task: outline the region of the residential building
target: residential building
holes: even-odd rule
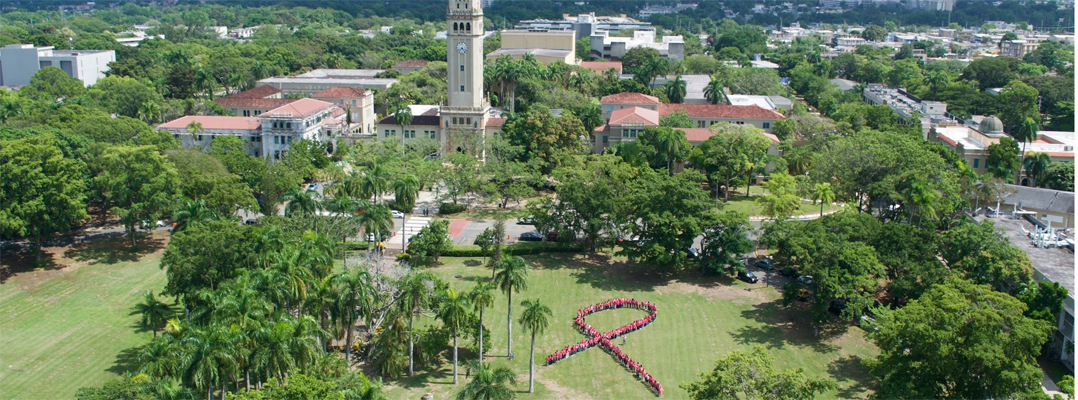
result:
[[[601,32],[591,36],[591,56],[598,58],[620,59],[628,50],[639,47],[645,47],[655,49],[664,57],[679,61],[684,59],[684,42],[682,36],[664,36],[657,42],[656,31],[651,28],[635,30],[632,37],[609,36],[609,32]]]
[[[374,134],[376,119],[374,108],[374,91],[347,87],[336,87],[313,93],[310,98],[327,102],[336,105],[345,111],[343,120],[348,126],[346,134],[370,135]]]
[[[578,64],[584,68],[591,70],[601,75],[611,68],[615,70],[616,74],[621,75],[623,72],[623,67],[621,61],[583,61]]]
[[[525,54],[531,54],[538,61],[546,65],[559,61],[568,64],[576,64],[576,51],[574,34],[568,31],[530,30],[502,30],[501,35],[501,48],[486,55],[486,59],[495,59],[507,54],[517,60]]]
[[[366,89],[385,90],[397,82],[397,79],[385,78],[375,78],[377,74],[384,72],[384,70],[361,69],[317,69],[300,75],[283,77],[273,77],[260,80],[255,86],[272,86],[281,91],[286,95],[297,92],[302,93],[311,93],[335,87],[349,87],[359,89]]]
[[[928,140],[934,140],[945,144],[956,151],[963,159],[969,167],[979,174],[987,173],[988,150],[989,146],[996,143],[1005,136],[1002,123],[998,118],[993,116],[982,119],[977,128],[967,125],[960,125],[956,123],[942,123],[931,128],[928,134]],[[1036,141],[1023,145],[1027,154],[1034,152],[1048,154],[1052,161],[1074,162],[1075,132],[1040,131]]]
[[[155,129],[172,133],[184,147],[208,149],[215,136],[227,135],[240,137],[247,147],[248,155],[270,159],[280,159],[289,150],[292,143],[303,139],[323,142],[333,140],[342,135],[345,128],[344,117],[344,110],[334,104],[314,99],[300,99],[262,113],[257,117],[221,116],[186,116],[158,125]]]
[[[115,51],[111,50],[98,51],[92,50],[55,50],[53,46],[35,46],[31,44],[11,44],[0,49],[0,86],[10,86],[15,87],[28,85],[33,75],[42,68],[51,66],[59,68],[68,75],[83,82],[83,86],[91,86],[104,77],[109,68],[108,63],[115,61]]]
[[[661,102],[657,97],[649,95],[633,92],[624,92],[605,96],[600,99],[601,115],[604,120],[609,120],[614,111],[634,107],[639,107],[657,112]]]
[[[556,31],[554,30],[572,31],[576,34],[574,40],[585,38],[604,32],[616,34],[622,30],[628,30],[651,29],[651,24],[647,22],[642,22],[624,15],[614,16],[597,16],[593,13],[574,16],[564,14],[562,20],[530,20],[522,21],[516,25],[514,29]]]
[[[1022,58],[1027,54],[1034,51],[1040,45],[1039,41],[1018,39],[1014,40],[1003,41],[1001,44],[1001,56],[1008,57]]]
[[[401,74],[401,75],[405,75],[413,72],[417,72],[427,66],[428,61],[424,60],[407,60],[396,63],[392,68]]]
[[[916,9],[934,11],[952,11],[955,1],[956,0],[910,0],[908,4],[910,9]]]
[[[299,99],[285,98],[280,90],[271,86],[259,86],[252,89],[215,99],[214,102],[220,106],[229,110],[237,116],[250,117],[257,117],[262,113],[295,101]]]
[[[667,116],[676,112],[682,112],[687,114],[695,127],[700,128],[708,128],[716,123],[727,122],[739,125],[751,125],[770,133],[776,120],[785,119],[784,115],[776,111],[762,108],[756,105],[746,105],[694,104],[662,104],[658,109],[660,116]]]
[[[698,3],[676,3],[678,4],[668,6],[664,5],[648,5],[641,9],[638,14],[642,18],[648,18],[654,15],[656,15],[676,13],[687,10],[694,10],[698,7]]]

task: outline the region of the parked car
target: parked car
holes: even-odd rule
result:
[[[811,285],[813,281],[813,276],[811,275],[805,275],[797,277],[797,281],[802,285],[807,286]]]
[[[692,247],[686,248],[686,252],[689,258],[695,258],[699,257],[699,251]]]
[[[474,239],[473,244],[478,245],[482,245],[490,242],[490,240],[489,239],[484,237],[485,236],[478,236]]]
[[[776,267],[770,260],[766,259],[757,259],[754,264],[758,268],[762,269],[766,271],[773,271]]]
[[[526,217],[518,218],[517,220],[517,224],[520,225],[533,225],[534,223],[534,218],[530,217]]]
[[[518,238],[519,241],[542,241],[542,236],[537,233],[533,232],[528,232],[520,235]]]
[[[259,221],[256,219],[247,219],[245,222],[246,225],[259,225]]]
[[[809,294],[808,290],[801,288],[803,289],[798,289],[797,298],[797,300],[802,301],[808,301],[809,299]]]
[[[796,278],[800,275],[799,274],[796,268],[790,267],[786,267],[780,270],[780,274],[785,277],[792,278]]]
[[[403,219],[404,217],[404,213],[400,211],[396,210],[391,210],[392,218],[395,219]]]
[[[737,274],[738,279],[751,284],[757,283],[758,279],[753,273],[748,271],[740,270]]]
[[[317,191],[318,185],[317,183],[310,183],[307,187],[307,191]]]
[[[558,235],[557,231],[553,230],[552,230],[548,232],[547,236],[547,240],[550,241],[556,241],[558,236]]]

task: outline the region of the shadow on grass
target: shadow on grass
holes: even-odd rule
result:
[[[529,264],[537,268],[554,270],[566,268],[573,270],[572,275],[576,278],[578,283],[589,285],[596,289],[607,291],[654,291],[655,286],[663,286],[676,279],[677,275],[652,266],[633,262],[614,261],[604,254],[590,253],[547,253],[528,257]]]
[[[39,269],[48,270],[55,270],[62,269],[63,265],[57,264],[53,255],[48,252],[39,252],[36,246],[28,244],[23,246],[15,245],[11,245],[0,250],[0,284],[4,283],[10,278],[15,275],[32,271]]]
[[[97,236],[91,241],[77,241],[71,244],[70,248],[64,252],[64,256],[81,262],[113,264],[120,262],[132,262],[138,260],[147,254],[160,250],[166,246],[167,240],[152,237],[152,235],[140,233],[136,235],[136,247],[132,248],[129,243],[130,238],[121,233],[109,233]]]
[[[872,390],[872,379],[868,372],[868,368],[863,363],[863,359],[858,356],[852,355],[837,359],[829,364],[827,369],[829,374],[835,378],[839,385],[837,396],[839,398],[857,398]]]
[[[750,309],[741,312],[742,318],[756,321],[762,324],[758,326],[748,326],[740,328],[732,335],[735,341],[743,345],[759,344],[771,349],[776,349],[788,346],[806,347],[822,353],[835,351],[839,348],[827,342],[835,334],[835,330],[828,326],[816,331],[809,320],[807,310],[800,312],[782,309],[780,299],[769,302],[757,304]],[[799,308],[801,304],[793,304],[791,308]]]
[[[479,260],[469,259],[470,260],[466,260],[462,263],[466,266],[471,267],[475,267],[483,265],[483,262]]]
[[[107,371],[119,375],[125,373],[134,373],[139,369],[138,354],[143,346],[138,346],[124,349],[117,355],[113,365],[106,369]]]

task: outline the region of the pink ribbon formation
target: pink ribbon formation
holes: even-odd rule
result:
[[[580,342],[566,347],[552,354],[546,358],[546,365],[551,365],[597,345],[601,346],[619,362],[637,377],[647,384],[657,395],[662,395],[663,389],[656,379],[646,372],[642,365],[632,360],[622,352],[620,348],[611,342],[611,340],[642,328],[654,321],[657,315],[657,308],[653,303],[632,299],[619,298],[578,310],[575,320],[575,324],[581,331],[587,337]],[[648,315],[629,324],[605,333],[600,333],[584,321],[587,316],[596,312],[615,309],[620,308],[631,308],[649,311]]]

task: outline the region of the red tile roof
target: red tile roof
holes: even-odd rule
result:
[[[644,104],[648,105],[653,104],[657,105],[660,104],[660,100],[656,97],[640,93],[630,92],[623,92],[602,97],[600,101],[602,103],[612,103],[635,104]]]
[[[623,68],[622,62],[618,61],[609,62],[593,61],[582,61],[580,64],[581,67],[594,71],[598,73],[602,73],[611,68],[614,68],[619,74],[622,72]]]
[[[609,121],[609,125],[617,126],[618,125],[623,125],[627,123],[641,123],[647,126],[659,126],[659,117],[657,111],[639,107],[630,107],[624,109],[616,110],[612,113]]]
[[[506,118],[491,118],[487,120],[486,126],[487,128],[498,127],[503,127],[505,120],[506,122]]]
[[[274,95],[279,93],[281,91],[271,86],[260,86],[245,91],[228,96],[223,98],[263,98]]]
[[[425,60],[407,60],[396,63],[392,68],[421,68],[425,67],[429,62]]]
[[[234,97],[229,96],[217,99],[215,102],[222,107],[227,108],[259,108],[267,110],[277,108],[290,103],[297,101],[297,99],[256,98]]]
[[[697,118],[714,118],[735,119],[739,118],[754,119],[785,119],[784,115],[775,111],[762,108],[757,105],[736,106],[732,105],[702,104],[679,104],[662,104],[659,108],[659,114],[662,116],[667,116],[675,112],[686,112],[690,117]]]
[[[315,114],[333,106],[333,104],[324,101],[307,98],[305,98],[277,108],[268,111],[262,114],[262,116],[271,116],[274,114],[286,114],[295,117],[304,118]]]
[[[687,140],[691,143],[702,143],[715,134],[708,128],[676,128],[676,129],[685,133]],[[780,143],[780,140],[774,135],[770,133],[760,132],[760,134],[771,141],[776,144]]]
[[[348,87],[334,87],[314,93],[309,97],[316,98],[336,98],[359,97],[365,97],[368,91],[365,89],[360,89]]]
[[[185,116],[159,125],[158,124],[157,129],[186,129],[189,124],[193,122],[200,122],[204,131],[225,130],[259,130],[261,126],[261,122],[260,118],[244,117],[220,116]]]

